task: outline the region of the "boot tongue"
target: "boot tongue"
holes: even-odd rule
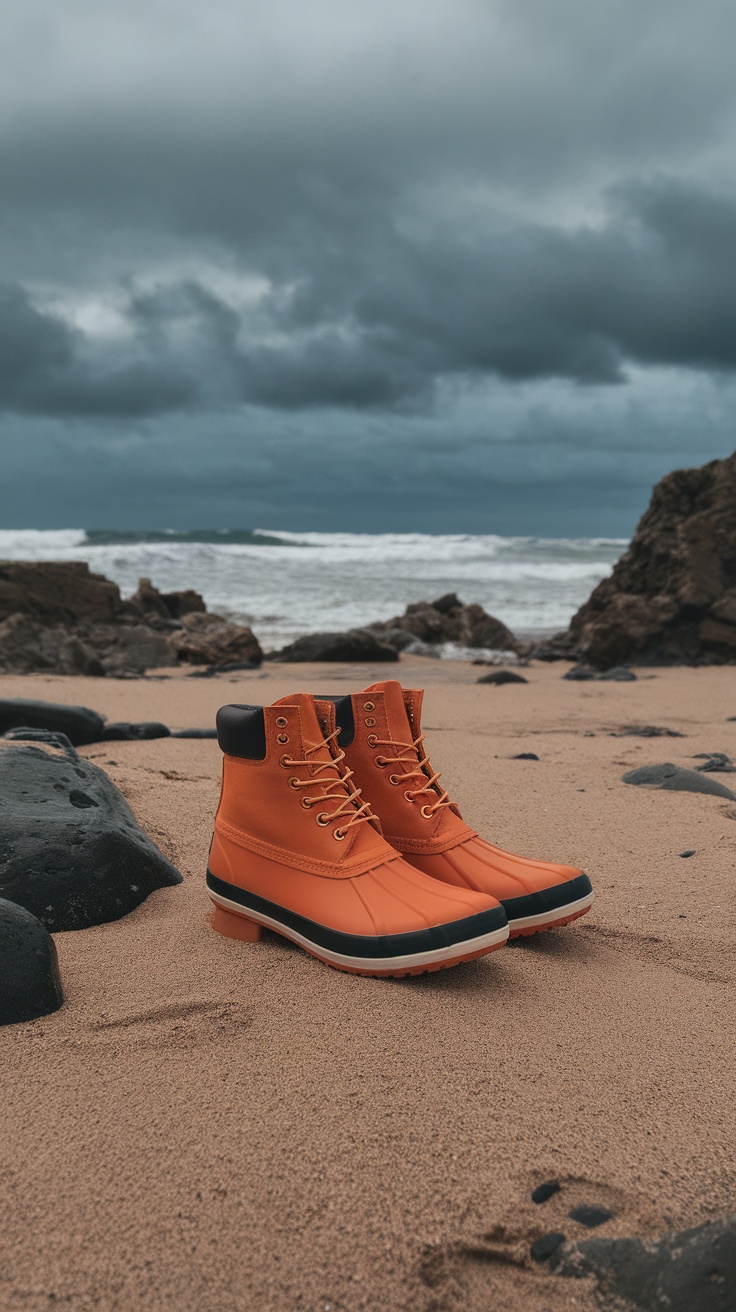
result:
[[[273,703],[274,706],[299,707],[302,742],[305,748],[322,748],[312,754],[310,759],[315,762],[330,758],[329,747],[324,744],[325,737],[335,729],[335,709],[333,704],[315,700],[311,693],[296,693],[284,697]]]
[[[405,691],[397,680],[387,680],[376,683],[364,691],[368,693],[382,693],[390,735],[394,739],[401,742],[412,743],[419,731],[419,724],[415,727],[411,724],[407,710],[406,697]]]

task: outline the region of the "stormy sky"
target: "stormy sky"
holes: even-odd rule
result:
[[[736,7],[728,0],[616,0],[352,0],[113,0],[4,0],[0,25],[0,527],[244,527],[622,535],[630,532],[654,480],[669,469],[725,455],[736,447],[736,77]]]

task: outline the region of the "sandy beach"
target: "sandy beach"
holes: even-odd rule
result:
[[[547,1231],[586,1235],[567,1213],[578,1203],[600,1204],[614,1215],[596,1234],[653,1236],[733,1212],[736,1197],[734,888],[736,801],[626,786],[620,775],[636,766],[665,761],[692,767],[696,753],[736,750],[736,684],[732,668],[639,669],[636,683],[566,682],[563,664],[530,666],[527,685],[476,686],[477,667],[404,657],[390,672],[409,686],[424,686],[429,755],[472,826],[504,847],[582,867],[594,882],[598,900],[584,920],[439,974],[394,982],[336,973],[272,934],[251,946],[212,933],[204,877],[220,778],[220,751],[215,741],[112,742],[80,750],[110,773],[144,828],[184,875],[182,886],[160,890],[123,920],[55,937],[67,1001],[53,1016],[0,1030],[4,1114],[0,1134],[0,1307],[15,1312],[64,1307],[74,1312],[358,1312],[530,1311],[596,1308],[592,1282],[555,1277],[529,1259],[530,1242]],[[0,678],[0,694],[88,705],[113,719],[162,720],[173,728],[210,725],[219,704],[269,702],[296,689],[339,693],[387,676],[385,667],[271,666],[262,671],[204,680],[175,676],[126,681],[36,676]],[[628,724],[667,726],[682,738],[611,737]],[[562,1190],[540,1207],[529,1199],[534,1186],[558,1179]],[[510,759],[534,751],[539,761]]]

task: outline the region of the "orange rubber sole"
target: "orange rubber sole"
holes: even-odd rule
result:
[[[512,922],[509,922],[509,940],[521,937],[528,937],[555,928],[564,926],[571,923],[586,914],[591,908],[588,906],[570,915],[548,923],[514,930],[512,927]]]
[[[408,976],[416,976],[445,969],[464,962],[478,959],[504,946],[507,940],[469,953],[460,953],[455,957],[424,965],[388,970],[359,968],[333,962],[301,943],[296,944],[314,958],[336,970],[372,978],[400,978]],[[255,943],[260,940],[264,927],[257,923],[216,904],[209,920],[212,928],[222,935],[242,942]],[[284,939],[290,937],[284,934]]]

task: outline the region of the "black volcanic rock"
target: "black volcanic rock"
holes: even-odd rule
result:
[[[588,1239],[566,1247],[554,1266],[558,1275],[580,1278],[591,1275],[597,1277],[607,1307],[612,1297],[627,1300],[627,1304],[644,1312],[730,1312],[736,1307],[736,1220],[732,1217],[666,1236],[655,1241],[632,1238],[608,1239]]]
[[[270,660],[281,662],[390,662],[398,661],[398,652],[371,631],[363,629],[337,633],[318,633],[305,635],[281,650],[271,654]]]
[[[497,669],[479,677],[476,681],[477,684],[499,685],[510,684],[527,684],[528,680],[523,676],[515,672],[504,669]]]
[[[55,945],[47,930],[39,920],[24,908],[0,897],[0,1026],[30,1020],[54,1012],[62,1005],[63,997]]]
[[[101,739],[105,723],[104,718],[96,712],[86,707],[59,704],[27,699],[0,699],[0,735],[8,730],[18,728],[41,729],[65,734],[74,746],[90,744]]]
[[[100,741],[152,740],[170,736],[171,732],[167,726],[159,722],[143,722],[139,723],[121,722],[112,722],[104,726]]]
[[[490,615],[478,604],[466,605],[452,592],[432,602],[422,602],[409,605],[402,616],[370,625],[370,630],[386,641],[399,641],[401,650],[408,645],[404,635],[409,634],[427,644],[456,643],[462,646],[516,652],[521,652],[521,646],[513,634],[501,621]]]
[[[736,801],[736,795],[729,789],[715,780],[694,770],[685,769],[668,762],[642,767],[626,773],[622,776],[623,782],[634,785],[645,786],[672,791],[684,791],[710,794]]]
[[[547,645],[550,653],[574,655],[601,670],[633,661],[637,664],[719,663],[736,662],[736,452],[726,459],[711,462],[699,468],[671,472],[654,487],[651,501],[624,556],[575,615],[566,634]]]
[[[125,799],[104,772],[83,758],[33,745],[9,742],[0,744],[0,895],[26,908],[51,931],[79,929],[116,919],[133,910],[155,889],[180,883],[182,877],[139,827]]]

